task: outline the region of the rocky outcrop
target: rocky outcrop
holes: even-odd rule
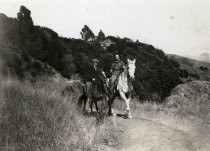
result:
[[[81,32],[80,33],[82,37],[83,40],[88,41],[93,41],[95,37],[94,33],[93,33],[87,25],[83,25],[85,26],[83,27]]]
[[[19,12],[17,14],[17,19],[18,19],[20,23],[21,31],[26,32],[24,31],[31,32],[33,31],[33,22],[31,16],[31,11],[24,6],[21,6]]]

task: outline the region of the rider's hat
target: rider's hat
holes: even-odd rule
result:
[[[99,63],[99,61],[100,60],[96,59],[91,60],[94,62],[92,63]]]

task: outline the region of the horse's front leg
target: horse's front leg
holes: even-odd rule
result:
[[[85,98],[84,99],[84,103],[83,101],[84,105],[83,111],[86,112],[86,108],[89,101],[89,98],[87,97]]]
[[[128,118],[132,118],[132,115],[130,111],[130,102],[131,98],[128,98],[126,102],[127,109],[126,107],[127,111]]]
[[[89,102],[90,107],[91,111],[92,114],[93,112],[92,108],[93,102],[92,98]]]
[[[121,97],[125,102],[126,104],[126,109],[128,118],[132,118],[132,116],[130,112],[130,102],[131,98],[129,97],[128,99],[122,91],[119,92]]]
[[[97,103],[96,99],[94,102],[96,107],[96,112],[98,113],[99,112],[99,108],[97,104]]]
[[[108,102],[109,108],[108,115],[111,116],[111,115],[116,116],[116,114],[112,106],[115,98],[116,96],[117,95],[113,95],[111,99],[110,98]]]

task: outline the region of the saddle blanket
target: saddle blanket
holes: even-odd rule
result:
[[[123,74],[123,72],[119,77],[117,86],[117,90],[121,91],[125,93],[128,92],[128,83],[127,74]]]

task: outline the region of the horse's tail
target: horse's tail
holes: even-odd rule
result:
[[[83,94],[79,97],[78,101],[78,105],[81,106],[82,106],[82,104],[85,100],[86,102],[87,96],[87,90],[86,86],[83,86],[82,93]]]
[[[79,97],[78,104],[80,106],[82,106],[82,104],[85,100],[86,102],[87,96],[87,94],[85,92]]]

